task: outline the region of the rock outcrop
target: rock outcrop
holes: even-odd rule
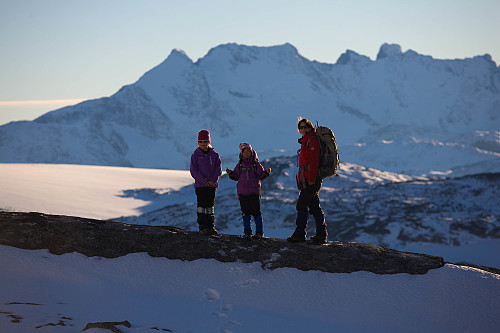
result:
[[[234,235],[205,236],[195,232],[167,226],[155,226],[133,225],[123,223],[66,216],[52,215],[36,213],[0,212],[0,244],[26,249],[47,249],[54,254],[77,252],[87,256],[98,256],[108,258],[123,256],[130,253],[145,252],[154,257],[163,257],[190,261],[200,259],[215,259],[222,262],[261,262],[263,269],[274,269],[282,267],[290,267],[306,271],[313,270],[335,273],[349,273],[359,271],[366,271],[378,274],[395,274],[399,273],[424,274],[430,270],[442,267],[444,263],[443,258],[429,255],[401,252],[370,244],[335,241],[322,245],[315,245],[309,242],[296,244],[290,243],[283,239],[269,238],[250,241]]]

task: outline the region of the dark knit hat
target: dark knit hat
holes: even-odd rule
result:
[[[208,141],[209,143],[211,142],[210,135],[209,131],[205,130],[201,130],[198,134],[198,141]]]

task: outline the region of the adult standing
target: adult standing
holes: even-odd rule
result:
[[[194,185],[197,198],[197,219],[200,233],[208,235],[214,235],[219,234],[215,228],[215,221],[214,210],[215,198],[218,185],[218,180],[222,173],[221,166],[221,160],[219,155],[211,145],[210,133],[206,130],[201,130],[198,134],[198,147],[191,156],[190,172],[195,181]]]
[[[322,184],[322,179],[318,173],[318,167],[321,149],[319,141],[315,134],[314,125],[307,119],[300,119],[298,123],[298,130],[302,137],[298,141],[301,146],[298,159],[299,170],[297,177],[297,185],[300,192],[296,207],[297,211],[296,228],[294,232],[287,240],[294,243],[306,241],[306,228],[309,216],[309,212],[314,217],[316,224],[316,235],[311,237],[312,241],[319,244],[326,242],[327,236],[327,232],[324,213],[320,206],[319,194]]]

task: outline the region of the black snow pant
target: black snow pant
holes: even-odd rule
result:
[[[217,188],[215,187],[200,187],[194,189],[197,196],[197,220],[199,227],[199,232],[216,232],[215,227],[215,222],[214,209],[215,199]]]
[[[240,195],[239,197],[240,205],[243,217],[244,216],[258,216],[262,215],[261,211],[260,200],[260,196],[257,194],[254,194],[250,195]]]
[[[293,237],[300,239],[305,239],[307,222],[309,213],[314,216],[316,227],[316,234],[318,237],[326,239],[327,231],[324,213],[320,206],[319,194],[322,184],[322,179],[318,177],[313,185],[307,183],[305,188],[300,191],[296,206],[297,211],[296,228]]]
[[[320,188],[321,190],[322,183],[322,179],[318,177],[313,185],[307,183],[305,188],[300,191],[299,197],[297,201],[296,208],[298,212],[305,211],[309,211],[311,215],[315,216],[323,213],[323,212],[320,206],[319,193]]]

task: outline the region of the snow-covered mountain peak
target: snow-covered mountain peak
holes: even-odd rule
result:
[[[482,67],[486,70],[491,70],[495,71],[495,69],[500,72],[500,63],[498,66],[489,54],[485,54],[483,55],[475,56],[471,58],[465,60],[470,62],[472,66],[472,64],[477,65]]]
[[[173,49],[170,54],[165,61],[165,62],[172,63],[179,63],[192,64],[193,62],[183,50],[179,49]]]
[[[368,63],[372,61],[369,57],[362,55],[359,54],[354,51],[350,50],[348,50],[340,56],[337,61],[336,64],[341,65],[345,65],[349,63]]]
[[[155,67],[144,74],[136,83],[142,86],[146,86],[151,84],[156,85],[160,84],[166,80],[180,73],[189,67],[193,66],[193,61],[187,56],[185,52],[179,49],[173,49],[168,57],[161,63]]]
[[[77,163],[184,169],[189,167],[189,156],[196,146],[196,134],[202,127],[210,130],[217,150],[228,163],[233,163],[235,142],[251,142],[263,158],[296,152],[296,118],[302,116],[332,128],[335,133],[343,161],[388,171],[424,174],[430,171],[470,170],[472,166],[488,166],[487,171],[498,171],[498,141],[491,134],[477,139],[476,132],[499,133],[500,105],[500,71],[487,55],[467,59],[439,60],[410,51],[403,52],[398,44],[384,44],[380,49],[378,60],[374,61],[349,49],[333,65],[305,59],[292,44],[262,47],[241,45],[233,43],[215,47],[195,63],[181,50],[174,49],[167,59],[143,75],[136,83],[126,86],[110,97],[98,99],[55,111],[32,122],[8,124],[0,127],[0,161],[13,162]]]
[[[295,46],[289,43],[285,43],[281,45],[267,46],[253,46],[245,45],[234,43],[229,43],[225,44],[222,44],[211,49],[209,51],[206,56],[201,59],[217,56],[220,56],[224,54],[235,55],[244,53],[264,56],[272,54],[279,55],[288,54],[294,56],[298,56],[298,51]]]
[[[218,66],[223,68],[225,67],[233,71],[240,66],[248,66],[256,62],[271,62],[284,64],[288,64],[297,59],[302,59],[298,51],[293,45],[286,43],[282,45],[263,47],[242,45],[233,43],[218,46],[211,49],[206,56],[198,60],[197,64],[204,68]]]
[[[384,43],[381,47],[377,55],[377,60],[382,59],[387,57],[391,57],[397,55],[401,55],[402,53],[401,46],[398,44],[392,44]]]

